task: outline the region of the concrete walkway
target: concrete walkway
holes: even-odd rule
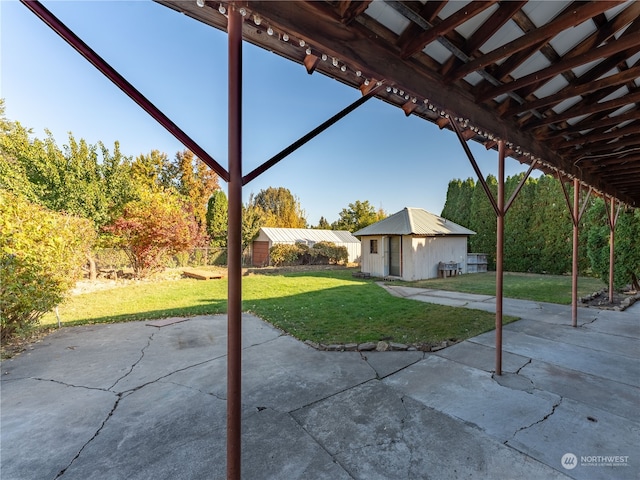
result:
[[[243,478],[252,479],[636,479],[640,478],[640,343],[640,313],[635,306],[623,313],[580,308],[580,327],[570,328],[570,307],[506,300],[505,313],[524,318],[504,327],[503,376],[491,376],[494,363],[493,331],[434,353],[410,352],[320,352],[297,341],[251,315],[243,316]],[[65,328],[50,335],[27,352],[2,364],[0,479],[70,480],[107,479],[221,479],[225,477],[226,436],[226,316],[208,316],[188,319]],[[415,299],[491,310],[491,299],[391,286],[391,293]]]

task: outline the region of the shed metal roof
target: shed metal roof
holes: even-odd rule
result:
[[[309,73],[320,72],[367,93],[381,83],[374,96],[402,109],[406,115],[416,115],[445,129],[458,128],[463,136],[495,149],[499,139],[506,142],[506,155],[541,170],[594,187],[596,193],[613,196],[630,205],[640,207],[640,1],[463,1],[351,0],[300,1],[242,1],[244,39],[303,65]],[[227,29],[226,9],[230,2],[213,1],[155,0],[221,30]]]
[[[309,243],[324,241],[332,242],[337,244],[352,243],[360,244],[360,241],[348,231],[310,229],[262,227],[260,230],[273,242],[294,243],[298,242]]]
[[[420,208],[412,208],[408,207],[380,221],[366,227],[353,234],[358,236],[377,235],[409,235],[432,236],[455,235],[473,235],[475,232],[446,219],[426,211]]]

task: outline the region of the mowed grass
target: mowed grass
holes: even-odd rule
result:
[[[244,276],[243,281],[243,311],[253,313],[300,340],[310,340],[321,343],[358,343],[385,340],[408,344],[433,344],[448,340],[461,340],[494,329],[495,315],[482,311],[436,305],[392,296],[372,280],[352,278],[353,269],[341,269]],[[183,279],[134,284],[117,288],[74,296],[58,308],[63,325],[156,319],[177,316],[189,316],[227,313],[227,283],[226,279],[205,281],[183,278]],[[43,318],[44,325],[56,324],[57,319],[52,313]],[[505,323],[515,320],[514,316],[504,318]]]
[[[547,275],[520,273],[513,273],[505,272],[504,276],[503,289],[504,297],[562,304],[571,304],[572,282],[572,276]],[[494,272],[488,272],[450,277],[442,279],[434,279],[402,283],[407,286],[456,291],[489,295],[495,295],[496,276]],[[578,277],[578,297],[582,297],[600,290],[606,286],[601,280],[589,277]]]

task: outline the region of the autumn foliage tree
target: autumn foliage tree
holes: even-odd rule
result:
[[[169,256],[189,250],[205,241],[200,233],[201,229],[184,204],[180,199],[168,193],[152,192],[146,192],[140,198],[125,205],[122,215],[103,229],[112,235],[111,241],[113,245],[123,249],[131,262],[136,277],[143,278],[153,273],[163,269]]]
[[[307,224],[304,212],[301,207],[298,199],[287,189],[283,187],[270,187],[261,191],[254,197],[252,202],[253,206],[261,210],[262,214],[262,226],[268,227],[285,228],[306,228]]]

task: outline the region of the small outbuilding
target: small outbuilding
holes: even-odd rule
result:
[[[377,277],[390,277],[411,281],[467,272],[467,245],[468,237],[476,233],[469,229],[419,208],[406,208],[401,211],[353,233],[360,238],[362,255],[361,264],[361,273]]]
[[[361,244],[359,240],[348,231],[311,229],[261,227],[258,235],[251,245],[252,255],[252,264],[255,266],[264,266],[269,265],[269,251],[272,246],[278,244],[291,244],[302,243],[311,247],[316,243],[323,241],[333,243],[337,246],[344,246],[348,250],[348,263],[359,263],[361,254]]]

